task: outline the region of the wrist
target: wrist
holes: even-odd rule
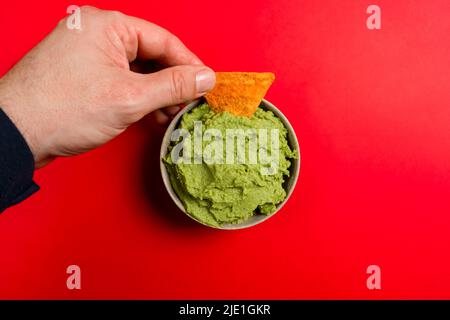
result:
[[[40,168],[49,162],[50,156],[46,154],[42,146],[38,142],[39,140],[36,131],[37,127],[31,121],[31,116],[24,107],[26,103],[24,99],[21,97],[22,93],[14,88],[13,86],[8,84],[8,80],[4,78],[0,78],[0,107],[17,128],[27,144],[34,158],[36,168]]]

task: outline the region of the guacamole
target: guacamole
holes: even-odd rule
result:
[[[251,118],[243,116],[237,116],[227,112],[217,113],[211,110],[207,103],[203,103],[183,115],[178,128],[189,135],[175,138],[164,161],[169,174],[172,186],[188,213],[197,220],[211,226],[218,226],[225,224],[242,222],[256,214],[268,215],[275,212],[277,204],[283,201],[287,195],[283,185],[286,177],[288,177],[291,160],[297,157],[297,151],[290,148],[287,139],[287,130],[281,121],[270,111],[259,108]],[[267,135],[269,146],[265,151],[269,154],[278,151],[275,158],[277,163],[271,170],[273,163],[260,161],[256,163],[248,160],[249,156],[251,134],[245,137],[241,142],[245,141],[245,157],[239,157],[239,143],[238,139],[232,141],[234,156],[234,162],[229,162],[228,156],[216,149],[214,161],[198,152],[199,145],[204,150],[214,144],[227,147],[229,142],[217,144],[220,137],[216,135],[207,139],[207,132],[212,129],[221,134],[223,139],[228,138],[228,129],[237,130],[244,130],[253,129],[257,134],[262,129],[270,130],[277,133],[277,149],[271,149],[273,136]],[[186,144],[180,155],[185,156],[192,151],[193,161],[188,161],[184,158],[174,161],[175,146],[182,141]],[[203,136],[200,145],[194,139]],[[265,148],[258,144],[258,149]]]

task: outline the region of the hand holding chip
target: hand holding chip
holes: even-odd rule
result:
[[[215,83],[215,73],[208,68],[172,34],[160,27],[145,21],[116,12],[104,11],[90,7],[81,8],[82,30],[69,30],[64,20],[60,22],[53,32],[33,49],[11,70],[0,81],[0,106],[20,130],[32,150],[37,167],[41,167],[57,156],[67,156],[82,153],[105,143],[121,133],[130,125],[151,112],[161,123],[169,119],[169,115],[177,111],[176,105],[200,97],[212,89]],[[142,61],[156,60],[168,68],[149,74],[135,73],[129,64],[137,60]]]

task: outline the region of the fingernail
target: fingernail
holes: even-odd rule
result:
[[[210,69],[203,69],[197,73],[196,76],[196,89],[197,93],[202,94],[203,94],[209,91],[214,87],[215,83],[215,73]]]

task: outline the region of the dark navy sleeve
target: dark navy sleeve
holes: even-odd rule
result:
[[[35,169],[33,156],[30,149],[22,135],[14,124],[0,107],[0,212],[4,211],[5,209],[22,201],[40,189],[33,181],[33,174]]]

